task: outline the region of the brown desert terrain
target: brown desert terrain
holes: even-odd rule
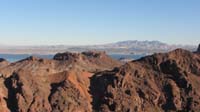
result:
[[[72,53],[68,52],[56,54],[53,59],[43,59],[35,57],[29,57],[18,62],[10,63],[4,59],[0,59],[0,112],[97,112],[166,112],[170,111],[174,112],[178,111],[185,112],[189,111],[200,112],[200,91],[199,87],[200,83],[200,45],[198,49],[195,53],[182,49],[178,49],[165,53],[159,53],[144,57],[138,60],[131,61],[124,64],[111,58],[104,52],[91,51],[79,53]]]

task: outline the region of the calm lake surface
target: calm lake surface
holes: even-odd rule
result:
[[[3,58],[9,61],[10,62],[15,62],[26,58],[30,56],[34,56],[42,58],[51,59],[52,59],[54,55],[36,55],[22,54],[0,54],[0,58]],[[108,54],[113,58],[119,60],[121,58],[136,59],[138,59],[144,56],[145,55],[140,55],[126,54]]]

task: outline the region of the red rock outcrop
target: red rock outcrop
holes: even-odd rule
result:
[[[106,54],[105,52],[95,51],[87,51],[89,52],[75,53],[66,52],[64,53],[59,53],[54,56],[54,60],[65,61],[70,63],[74,63],[72,65],[77,68],[92,72],[96,72],[104,70],[112,69],[114,67],[121,65],[121,63],[120,62],[113,59],[107,55]]]
[[[138,60],[129,62],[123,65],[119,62],[106,55],[105,52],[97,52],[69,53],[59,53],[55,55],[54,59],[42,59],[35,57],[30,57],[14,63],[10,63],[4,60],[0,62],[0,112],[58,112],[85,112],[100,111],[107,112],[111,111],[120,112],[151,112],[174,111],[191,111],[198,112],[200,109],[200,91],[199,87],[200,83],[200,55],[197,53],[192,53],[182,49],[178,49],[167,53],[160,53],[145,57]]]
[[[171,52],[162,54],[156,54],[139,59],[140,60],[130,62],[122,66],[111,71],[104,72],[96,74],[92,78],[92,82],[90,90],[93,95],[93,109],[97,111],[101,111],[130,112],[151,112],[174,111],[191,111],[198,112],[200,109],[200,91],[199,87],[200,81],[200,56],[185,50],[178,49]]]
[[[73,53],[67,53],[71,57],[67,60],[63,59],[56,59],[56,57],[62,55],[56,55],[54,60],[46,59],[42,59],[35,57],[29,57],[25,59],[14,63],[6,64],[1,64],[5,66],[0,68],[0,72],[3,78],[0,81],[2,82],[0,88],[0,106],[3,111],[7,112],[7,110],[13,112],[52,112],[69,111],[74,112],[83,111],[87,112],[92,111],[91,99],[91,95],[89,93],[90,77],[97,71],[110,70],[119,65],[121,63],[109,57],[105,53],[89,52],[84,52],[80,54],[76,54],[70,55]],[[66,53],[62,53],[65,55]]]

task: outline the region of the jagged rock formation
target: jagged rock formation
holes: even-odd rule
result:
[[[112,58],[107,55],[106,54],[105,52],[93,51],[87,51],[89,52],[75,53],[66,52],[64,53],[59,53],[54,56],[54,60],[66,61],[74,64],[72,65],[75,66],[75,67],[80,69],[85,68],[86,71],[97,72],[100,70],[101,72],[104,68],[104,70],[110,69],[114,66],[119,66],[120,64],[121,63],[117,61],[112,59]]]
[[[135,61],[128,62],[123,65],[119,62],[109,57],[103,52],[92,51],[80,53],[70,53],[68,52],[56,54],[52,60],[46,59],[42,59],[35,57],[30,57],[15,63],[9,63],[4,60],[0,61],[0,111],[5,112],[75,112],[85,112],[100,111],[107,112],[111,111],[120,112],[138,112],[187,111],[200,111],[200,89],[198,88],[200,84],[200,55],[197,53],[193,53],[182,49],[178,49],[167,53],[160,53],[145,57]]]
[[[145,57],[139,60],[130,62],[120,67],[108,72],[99,73],[93,77],[91,87],[91,94],[93,94],[93,109],[100,111],[110,111],[121,112],[119,111],[128,112],[151,112],[174,111],[194,111],[196,112],[200,110],[200,92],[199,87],[200,81],[200,56],[187,51],[180,49],[167,53],[163,54],[155,54],[151,56]],[[94,83],[97,86],[93,86]]]
[[[18,62],[7,64],[1,64],[5,66],[0,68],[0,74],[3,76],[0,80],[1,84],[0,89],[0,106],[2,110],[6,112],[9,110],[12,112],[47,112],[54,111],[52,112],[69,111],[73,112],[76,111],[86,111],[84,112],[92,111],[91,100],[92,102],[91,96],[88,91],[89,91],[90,80],[89,79],[93,74],[93,72],[113,69],[115,67],[120,65],[120,62],[110,58],[104,53],[88,52],[84,52],[80,54],[74,54],[71,58],[67,60],[63,59],[58,59],[56,58],[62,55],[56,54],[53,60],[46,59],[42,59],[35,57],[29,57],[25,59]],[[73,53],[63,53],[65,55],[69,55]],[[0,64],[5,61],[4,59]]]

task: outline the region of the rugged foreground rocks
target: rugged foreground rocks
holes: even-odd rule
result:
[[[106,70],[110,70],[117,66],[121,66],[121,63],[113,59],[108,56],[103,52],[96,52],[92,52],[74,53],[59,53],[55,55],[54,59],[50,60],[46,59],[42,59],[35,57],[29,57],[23,60],[13,63],[9,63],[5,60],[1,58],[0,65],[0,112],[52,112],[65,112],[73,111],[74,112],[83,111],[87,112],[92,111],[92,104],[91,106],[92,98],[90,92],[89,94],[90,78],[94,73]]]
[[[156,54],[142,58],[138,60],[129,62],[123,65],[120,62],[113,59],[106,55],[105,52],[98,52],[94,51],[79,53],[70,53],[68,52],[56,54],[52,60],[46,59],[42,59],[35,57],[31,57],[14,63],[10,63],[3,59],[0,60],[0,112],[89,112],[98,111],[107,112],[111,111],[120,112],[148,112],[189,111],[200,112],[200,91],[199,87],[200,83],[200,53],[193,53],[182,49],[178,49],[168,53]]]

